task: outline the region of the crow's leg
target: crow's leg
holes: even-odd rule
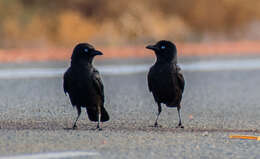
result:
[[[102,108],[98,107],[98,120],[97,129],[101,131],[102,130],[101,121],[101,109]]]
[[[156,120],[154,124],[154,127],[157,127],[158,126],[158,122],[157,122],[160,114],[162,110],[161,105],[162,104],[158,102],[157,105],[158,103],[158,112]]]
[[[178,127],[183,128],[185,127],[182,125],[180,112],[181,106],[178,106],[177,109],[178,110],[179,122],[178,126],[175,128],[180,128]]]
[[[76,106],[78,115],[75,121],[72,129],[76,129],[77,127],[77,125],[76,124],[80,116],[81,112],[81,107],[80,106]]]

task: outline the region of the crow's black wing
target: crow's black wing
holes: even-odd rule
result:
[[[150,81],[151,77],[150,78],[148,73],[148,86],[150,93],[152,91],[152,87],[151,80]]]
[[[69,68],[65,73],[63,79],[64,80],[63,83],[64,92],[65,94],[69,92],[71,86],[70,85],[70,84],[72,80],[71,77],[72,79],[71,74],[71,68]]]
[[[147,76],[148,84],[149,91],[152,92],[153,90],[152,75],[153,77],[153,70],[151,67]]]
[[[75,91],[73,94],[73,84],[72,71],[70,67],[65,73],[64,75],[64,79],[63,83],[64,93],[67,94],[68,92],[70,99],[70,100],[73,106],[77,105],[76,104],[75,97],[76,96]]]
[[[177,70],[177,78],[180,85],[180,87],[183,93],[185,85],[185,81],[182,72],[181,74],[181,69],[178,65],[176,66]]]
[[[93,74],[93,84],[96,90],[101,97],[103,102],[104,102],[104,87],[102,82],[101,77],[99,73],[96,69],[94,69]]]

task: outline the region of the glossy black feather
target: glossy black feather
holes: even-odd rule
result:
[[[148,86],[150,91],[153,95],[156,102],[159,103],[163,103],[170,107],[179,107],[184,89],[185,83],[184,78],[181,72],[181,68],[177,65],[177,51],[176,46],[172,43],[168,41],[159,41],[157,44],[152,46],[148,46],[148,48],[154,50],[156,55],[157,59],[156,63],[150,68],[148,75]]]
[[[148,85],[149,89],[152,93],[156,102],[163,103],[170,107],[175,107],[179,106],[182,98],[182,94],[184,90],[184,86],[185,84],[183,76],[179,70],[178,66],[176,64],[172,63],[155,63],[151,68],[148,74]]]
[[[162,103],[169,107],[177,107],[179,118],[179,122],[178,127],[184,128],[182,127],[180,112],[182,96],[184,90],[185,84],[184,78],[181,72],[180,68],[177,64],[177,51],[176,47],[172,42],[163,40],[158,42],[154,45],[150,45],[145,47],[154,51],[157,58],[155,63],[150,69],[147,77],[148,81],[148,86],[150,93],[151,91],[155,100],[158,105],[158,112],[156,120],[154,126],[158,126],[157,120],[161,112],[161,103]]]
[[[65,73],[64,76],[64,81],[63,85],[64,89],[64,92],[68,94],[72,105],[78,107],[85,107],[87,110],[88,116],[91,121],[98,121],[98,110],[101,109],[101,121],[103,122],[109,120],[109,116],[107,112],[104,107],[104,87],[102,82],[101,77],[97,69],[93,68],[92,61],[95,55],[93,52],[97,51],[92,47],[88,47],[85,43],[82,47],[75,48],[72,57],[71,65]],[[85,47],[89,49],[89,53],[80,50],[84,49]]]

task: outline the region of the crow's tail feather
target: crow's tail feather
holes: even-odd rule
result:
[[[98,120],[98,113],[97,109],[87,109],[87,111],[88,117],[90,121],[94,121],[97,122]],[[101,122],[105,122],[109,120],[109,115],[105,108],[103,107],[101,107]]]

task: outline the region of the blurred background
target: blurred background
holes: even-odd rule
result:
[[[89,158],[104,158],[108,159],[117,158],[161,158],[260,158],[259,142],[233,139],[229,139],[230,134],[239,134],[260,136],[260,35],[260,0],[0,0],[0,159],[43,158],[39,153],[56,152],[68,153],[75,155],[74,151],[81,152],[97,152],[98,156],[89,156]],[[103,124],[104,131],[100,132],[95,131],[96,123],[91,122],[87,119],[84,108],[78,123],[79,131],[70,131],[76,116],[76,110],[72,107],[68,96],[64,95],[63,82],[63,75],[70,64],[70,59],[74,46],[80,42],[88,42],[105,54],[95,58],[95,67],[100,71],[105,90],[105,106],[112,120]],[[178,51],[178,63],[183,71],[186,84],[182,102],[181,116],[185,126],[184,130],[176,129],[178,122],[178,114],[176,109],[167,109],[164,105],[159,121],[160,126],[156,128],[151,127],[154,123],[158,109],[153,97],[148,88],[147,77],[148,70],[154,62],[155,58],[153,51],[144,48],[149,44],[153,44],[162,39],[171,40],[176,44]],[[57,158],[57,154],[51,155],[47,154],[47,158]],[[63,155],[59,158],[70,158]],[[29,155],[37,152],[36,156]],[[11,156],[25,154],[21,156]]]
[[[113,57],[146,56],[143,50],[144,45],[163,39],[171,40],[178,44],[179,51],[183,56],[187,55],[247,53],[255,53],[260,52],[259,42],[260,40],[260,0],[195,0],[133,0],[129,1],[123,0],[115,0],[111,1],[105,0],[43,0],[0,0],[0,60],[5,61],[10,61],[19,56],[18,60],[28,59],[32,58],[37,59],[64,59],[70,56],[72,48],[79,42],[89,42],[106,50],[105,57]],[[125,48],[118,52],[121,47]],[[35,57],[35,52],[39,55]]]

